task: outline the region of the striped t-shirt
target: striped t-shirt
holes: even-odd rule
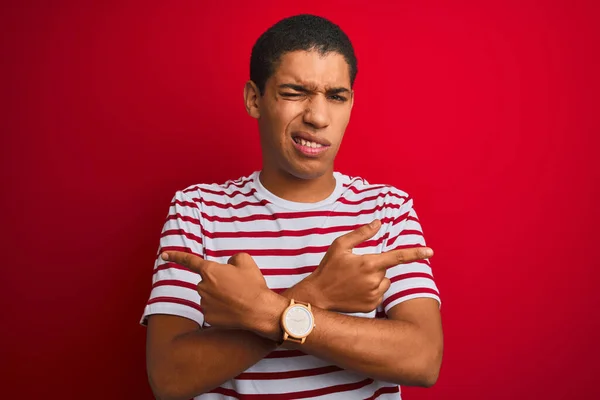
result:
[[[251,255],[259,267],[270,289],[279,292],[295,285],[316,269],[334,239],[376,219],[381,219],[382,226],[376,235],[353,250],[354,254],[372,254],[391,250],[425,245],[422,229],[413,207],[413,201],[406,193],[388,185],[373,185],[360,178],[355,178],[335,172],[336,186],[330,197],[316,203],[301,203],[284,200],[270,193],[260,182],[258,171],[249,176],[221,184],[199,184],[177,192],[173,200],[161,235],[159,252],[173,250],[190,252],[208,260],[224,263],[235,253],[245,252]],[[400,388],[393,383],[378,381],[340,368],[324,360],[298,351],[278,349],[241,374],[208,393],[199,396],[194,399],[279,399],[283,398],[354,399],[400,399]],[[157,257],[154,269],[152,290],[142,318],[142,324],[150,314],[171,314],[188,318],[203,326],[204,320],[196,287],[200,279],[198,274]],[[351,314],[363,318],[386,318],[386,313],[400,302],[419,297],[429,297],[440,301],[428,260],[390,267],[385,274],[392,282],[380,306],[372,312]]]

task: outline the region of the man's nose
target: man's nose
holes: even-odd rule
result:
[[[307,107],[304,113],[303,119],[306,124],[310,125],[316,129],[321,129],[326,127],[330,124],[329,105],[324,97],[325,96],[314,96],[309,103],[308,101]]]

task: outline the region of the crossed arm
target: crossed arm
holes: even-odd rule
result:
[[[373,378],[405,385],[430,386],[435,383],[441,363],[442,351],[442,327],[437,300],[426,298],[409,300],[395,306],[389,311],[387,320],[369,319],[344,315],[329,310],[339,311],[341,297],[334,301],[334,296],[325,297],[318,283],[325,278],[316,272],[294,287],[279,295],[263,287],[259,277],[260,272],[250,257],[242,255],[231,259],[227,265],[216,265],[185,253],[168,252],[168,259],[201,273],[202,281],[198,286],[206,319],[213,318],[209,323],[217,327],[201,330],[195,322],[181,317],[164,315],[153,315],[148,320],[147,357],[149,379],[155,395],[161,400],[186,399],[211,390],[246,370],[275,349],[275,342],[283,336],[278,319],[292,298],[316,305],[313,310],[317,325],[303,345],[286,345],[326,360],[338,366]],[[343,249],[353,244],[351,239],[347,246],[332,246],[332,256],[323,258],[333,264],[358,265],[356,270],[364,272],[366,266],[357,264],[358,257],[365,261],[364,256],[353,256]],[[393,254],[394,258],[401,257],[404,262],[427,257],[426,249],[403,249]],[[234,287],[242,282],[249,287],[256,287],[258,291],[224,299],[222,293],[235,292],[223,285]],[[250,298],[256,299],[250,316],[244,318],[244,306]],[[389,285],[384,277],[374,293],[385,291]],[[336,271],[333,267],[325,268],[321,270]],[[329,275],[327,281],[334,282]],[[389,259],[382,265],[389,265]]]

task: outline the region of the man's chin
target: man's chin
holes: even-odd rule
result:
[[[312,180],[320,178],[325,175],[331,172],[332,169],[319,165],[312,166],[307,165],[298,166],[288,169],[288,173],[295,177],[299,179],[306,180]]]

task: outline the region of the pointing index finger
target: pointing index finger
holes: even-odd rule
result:
[[[379,268],[386,269],[400,264],[404,264],[416,261],[427,259],[433,256],[433,250],[428,247],[413,247],[411,248],[401,249],[385,252],[380,254],[370,255],[369,256],[375,259],[375,263]]]
[[[166,261],[169,261],[185,267],[195,272],[196,272],[202,276],[203,271],[206,266],[211,261],[207,261],[200,257],[186,252],[176,251],[166,251],[161,254],[161,258]]]

